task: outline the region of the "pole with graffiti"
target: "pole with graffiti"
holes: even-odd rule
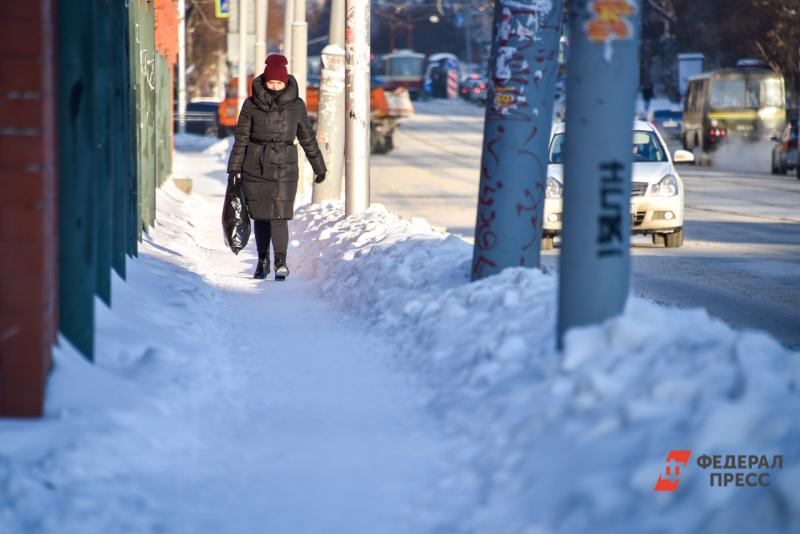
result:
[[[629,248],[631,225],[630,202],[630,182],[632,158],[632,130],[635,96],[638,84],[640,25],[640,0],[577,0],[570,14],[571,49],[568,64],[564,181],[564,204],[560,267],[558,330],[558,345],[562,348],[565,334],[572,327],[601,322],[623,311],[629,290],[630,272]]]
[[[499,272],[507,267],[518,266],[539,267],[543,206],[548,162],[547,155],[551,126],[554,90],[558,69],[558,54],[562,15],[562,0],[498,0],[495,5],[493,46],[490,62],[491,90],[485,118],[479,196],[471,279],[476,280]]]

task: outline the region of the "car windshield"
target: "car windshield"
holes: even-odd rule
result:
[[[413,57],[405,58],[400,58],[396,57],[387,62],[387,75],[396,76],[421,76],[422,66],[422,59]]]
[[[632,149],[634,156],[633,162],[662,162],[667,161],[667,155],[657,136],[651,131],[638,130],[633,132],[633,138]],[[558,164],[563,163],[563,145],[565,136],[562,132],[554,136],[551,142],[549,161],[551,163]]]

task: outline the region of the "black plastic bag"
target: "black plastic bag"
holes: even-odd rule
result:
[[[251,224],[241,180],[240,176],[235,176],[228,181],[222,215],[222,222],[224,239],[227,246],[236,254],[246,247],[251,233]]]

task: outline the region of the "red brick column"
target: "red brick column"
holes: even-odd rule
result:
[[[0,416],[33,417],[41,415],[47,374],[52,364],[51,351],[57,331],[57,193],[56,166],[57,156],[55,112],[55,0],[29,0],[22,2],[0,2],[0,112]]]

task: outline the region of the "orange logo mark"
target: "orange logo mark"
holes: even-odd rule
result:
[[[594,19],[589,22],[586,27],[586,33],[589,40],[598,43],[605,42],[612,38],[621,39],[627,39],[631,38],[631,27],[629,22],[623,19],[624,16],[635,14],[636,10],[635,5],[631,5],[628,0],[595,0],[592,6],[592,9],[596,15]]]
[[[653,491],[676,491],[680,481],[681,464],[685,467],[688,463],[691,454],[691,450],[671,450],[666,459],[666,468],[664,476],[660,474]]]

